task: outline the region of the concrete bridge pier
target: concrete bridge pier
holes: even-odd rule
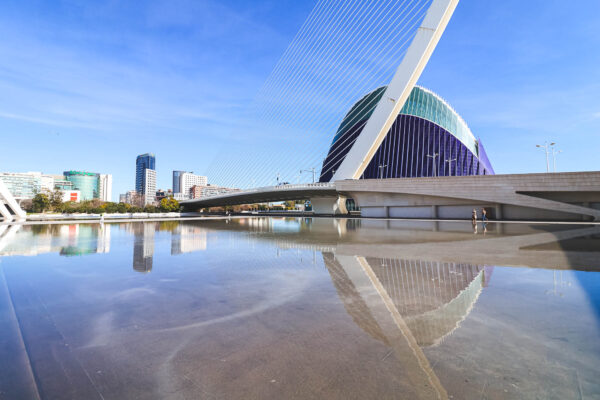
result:
[[[314,197],[310,198],[311,203],[314,214],[335,215],[348,214],[346,207],[346,197],[341,195],[336,197]]]

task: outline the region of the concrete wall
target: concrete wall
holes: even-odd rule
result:
[[[353,199],[361,209],[363,216],[374,217],[470,219],[474,207],[481,217],[481,208],[485,207],[490,219],[511,220],[588,221],[593,219],[600,221],[600,209],[596,207],[600,202],[600,172],[523,174],[422,178],[347,180],[335,182],[337,191]]]
[[[521,220],[544,221],[583,221],[583,216],[576,214],[564,213],[559,211],[545,210],[528,207],[521,207],[509,205],[504,205],[502,211],[504,220]]]
[[[493,210],[493,206],[489,205],[490,206],[475,204],[470,204],[466,205],[438,206],[438,218],[445,219],[471,219],[473,209],[476,209],[478,218],[481,218],[482,212],[481,213],[482,208],[486,208],[488,218],[492,218]]]

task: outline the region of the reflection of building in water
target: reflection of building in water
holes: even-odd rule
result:
[[[23,226],[18,229],[13,229],[10,239],[4,235],[1,255],[35,255],[52,252],[57,252],[61,255],[68,256],[110,252],[110,225],[103,226],[96,224],[72,224],[68,225],[40,224]]]
[[[99,229],[100,229],[98,225],[88,225],[72,224],[74,225],[61,226],[61,236],[64,236],[68,238],[68,245],[59,250],[61,255],[70,256],[97,253],[98,251]]]
[[[111,229],[111,224],[100,224],[98,228],[98,236],[97,253],[110,253]]]
[[[464,264],[380,258],[361,258],[363,267],[371,274],[371,281],[383,299],[389,299],[420,347],[438,344],[445,337],[453,332],[470,312],[482,289],[491,275],[492,268],[468,264]],[[348,274],[348,268],[330,253],[323,253],[324,261],[333,279],[334,284],[348,312],[359,326],[373,337],[387,344],[389,339],[379,326],[363,294]]]
[[[198,226],[179,224],[172,235],[171,248],[171,254],[173,255],[197,251],[202,251],[206,250],[207,244],[207,237],[206,230]]]
[[[139,272],[150,272],[152,269],[154,249],[154,236],[156,228],[155,223],[146,222],[142,223],[131,224],[134,234],[133,265],[133,269]]]

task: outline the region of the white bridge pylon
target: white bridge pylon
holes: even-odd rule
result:
[[[359,179],[368,165],[387,134],[414,87],[439,41],[457,5],[459,0],[433,0],[426,15],[394,76],[359,136],[332,178],[332,181],[347,179]]]
[[[26,214],[21,208],[15,199],[2,180],[0,180],[0,215],[4,218],[4,222],[9,222],[16,218],[17,219],[26,219]],[[6,205],[8,205],[15,215],[13,216],[9,211]]]

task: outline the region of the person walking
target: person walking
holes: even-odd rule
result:
[[[486,223],[488,221],[486,209],[484,208],[482,208],[482,218],[481,216],[482,222]]]
[[[471,221],[472,219],[472,224],[476,224],[477,222],[477,213],[476,209],[473,209],[472,214]]]

